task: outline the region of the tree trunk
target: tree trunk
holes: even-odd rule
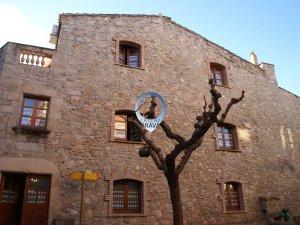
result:
[[[167,177],[170,194],[172,206],[173,214],[173,225],[183,225],[183,213],[181,200],[179,183],[178,176],[175,175],[168,178],[169,177]]]

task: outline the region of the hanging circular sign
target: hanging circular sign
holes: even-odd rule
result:
[[[166,104],[162,96],[157,93],[153,92],[148,92],[139,96],[136,103],[135,108],[136,115],[138,119],[147,131],[152,132],[156,129],[156,128],[162,121],[166,113]]]

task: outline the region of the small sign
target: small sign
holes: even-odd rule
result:
[[[147,131],[152,132],[156,129],[156,128],[162,121],[166,113],[166,104],[162,96],[157,93],[153,92],[148,92],[139,96],[136,103],[135,108],[136,115],[138,119]]]
[[[70,178],[73,180],[81,180],[82,178],[82,172],[73,172],[70,174]]]
[[[70,174],[70,178],[73,180],[81,180],[84,173],[84,180],[98,180],[100,178],[100,174],[96,172],[88,171],[88,170],[84,172],[73,172]]]
[[[84,179],[87,180],[98,180],[100,177],[99,173],[90,171],[86,171],[84,175]]]

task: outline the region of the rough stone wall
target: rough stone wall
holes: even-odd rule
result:
[[[54,53],[51,68],[34,68],[27,65],[18,64],[19,45],[9,44],[9,51],[0,79],[1,157],[17,157],[46,159],[54,163],[60,171],[62,180],[59,193],[61,198],[56,201],[63,206],[57,217],[79,219],[80,184],[76,181],[71,181],[68,176],[70,172],[84,170],[100,171],[102,177],[99,181],[87,183],[85,195],[84,224],[132,224],[167,225],[171,224],[171,207],[166,180],[150,158],[139,158],[138,153],[141,144],[121,143],[111,141],[111,129],[114,110],[133,109],[137,95],[147,91],[156,91],[166,98],[168,109],[166,120],[174,130],[186,137],[192,134],[195,118],[203,108],[203,95],[209,96],[208,80],[210,76],[209,62],[218,62],[226,67],[229,87],[217,87],[223,95],[221,103],[224,107],[231,97],[239,96],[242,90],[246,90],[246,98],[238,105],[233,107],[226,121],[237,126],[240,152],[230,152],[216,151],[214,132],[211,128],[206,135],[202,145],[194,154],[181,175],[180,181],[186,225],[209,224],[241,224],[245,225],[263,224],[263,217],[258,202],[258,196],[278,196],[283,207],[290,209],[294,215],[300,215],[299,176],[299,98],[277,87],[264,70],[247,62],[233,54],[178,25],[165,17],[157,16],[69,15],[65,14],[60,16],[61,28],[57,49]],[[145,190],[144,211],[143,216],[119,217],[108,216],[109,208],[109,184],[116,177],[141,177]],[[47,138],[15,133],[11,128],[18,124],[23,92],[30,92],[51,96],[51,101],[48,128],[51,131]],[[144,47],[144,70],[115,65],[115,37],[141,43]],[[222,184],[227,181],[237,181],[243,184],[245,211],[237,213],[224,213],[223,206]],[[152,137],[166,151],[173,147],[174,143],[166,139],[159,128]]]
[[[1,71],[3,67],[4,62],[5,54],[6,45],[5,45],[1,47],[0,50],[0,74],[1,76]]]

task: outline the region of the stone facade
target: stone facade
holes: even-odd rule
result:
[[[192,134],[195,118],[203,108],[203,95],[209,96],[208,80],[211,76],[209,63],[214,62],[225,66],[229,86],[217,88],[223,95],[221,102],[223,108],[231,98],[239,96],[242,90],[246,90],[246,97],[242,102],[233,107],[226,121],[237,126],[239,141],[239,152],[216,151],[214,130],[210,129],[206,135],[202,145],[193,155],[180,177],[180,181],[185,220],[185,225],[211,224],[218,225],[226,224],[259,225],[264,224],[264,216],[260,208],[258,200],[260,196],[279,198],[281,208],[288,208],[293,215],[300,215],[299,136],[299,97],[278,87],[273,65],[265,63],[254,65],[197,34],[181,26],[164,16],[130,15],[116,15],[62,14],[60,18],[60,30],[56,50],[46,49],[9,42],[0,49],[0,141],[0,170],[5,171],[52,173],[55,180],[49,210],[49,225],[56,219],[75,219],[78,225],[80,201],[80,182],[70,180],[69,174],[74,171],[90,170],[99,172],[101,176],[100,180],[86,183],[84,200],[83,219],[85,225],[115,224],[148,225],[170,225],[172,220],[171,207],[166,180],[162,172],[158,171],[151,158],[139,158],[138,151],[142,144],[117,142],[112,140],[113,115],[116,110],[133,109],[137,95],[151,90],[160,93],[166,100],[168,107],[166,120],[174,130],[186,137]],[[23,93],[50,96],[50,108],[47,129],[51,132],[46,135],[37,135],[12,129],[19,124]],[[138,215],[113,215],[112,210],[112,181],[119,178],[133,178],[143,182],[143,213]],[[116,64],[117,40],[129,40],[143,45],[143,65],[140,70]],[[242,184],[245,210],[233,213],[224,211],[224,201],[223,184],[228,181],[236,181]],[[23,49],[45,52],[53,56],[50,68],[37,67],[21,64],[19,56]],[[160,128],[152,136],[159,146],[166,151],[175,144],[165,137]],[[29,166],[32,164],[41,164],[46,159],[45,168]],[[12,159],[17,165],[11,165]]]

